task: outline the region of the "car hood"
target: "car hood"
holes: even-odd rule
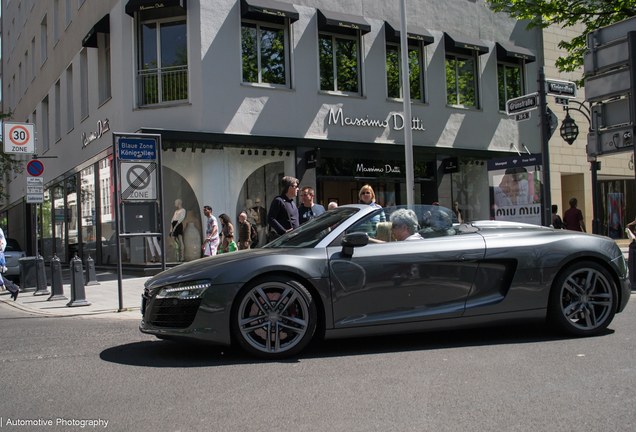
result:
[[[293,273],[305,278],[319,278],[328,276],[326,253],[325,249],[283,248],[264,248],[251,250],[238,251],[200,259],[179,265],[158,274],[147,281],[145,285],[148,288],[196,280],[209,279],[214,284],[243,284],[258,275],[271,271]]]

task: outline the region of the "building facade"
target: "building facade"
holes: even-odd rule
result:
[[[525,24],[491,12],[482,0],[434,0],[407,4],[410,84],[412,119],[403,118],[398,5],[379,0],[340,2],[329,0],[163,0],[2,0],[3,111],[13,111],[13,121],[36,124],[38,154],[44,163],[45,204],[34,205],[25,202],[26,175],[14,173],[4,181],[10,195],[1,210],[8,236],[16,238],[33,254],[37,226],[40,252],[47,260],[55,254],[65,263],[76,253],[105,265],[114,262],[114,244],[113,133],[149,133],[161,135],[164,194],[160,199],[167,223],[162,232],[167,233],[179,199],[186,212],[186,258],[199,257],[204,204],[234,220],[243,209],[264,234],[264,213],[279,191],[279,179],[290,174],[316,190],[316,201],[326,206],[331,200],[343,204],[358,202],[358,191],[364,183],[374,186],[379,204],[406,204],[404,128],[411,127],[414,146],[416,203],[441,202],[467,221],[491,217],[493,178],[488,171],[489,160],[540,152],[540,135],[536,117],[519,123],[505,113],[506,100],[536,91],[537,69],[544,63],[540,30],[525,31]],[[158,253],[152,239],[123,247],[125,262],[143,265]],[[175,242],[169,240],[166,255],[169,262],[177,259]]]
[[[569,200],[577,197],[579,209],[583,212],[587,231],[592,233],[594,208],[592,176],[586,150],[589,120],[578,111],[570,110],[570,115],[579,126],[579,136],[571,146],[562,139],[557,130],[550,141],[551,183],[551,193],[552,203],[558,205],[560,215],[569,208]],[[601,164],[601,170],[597,172],[597,208],[599,223],[599,233],[617,239],[626,238],[625,225],[636,218],[636,198],[634,166],[634,152],[630,152],[598,157]],[[560,73],[555,66],[555,61],[566,54],[557,44],[563,40],[568,41],[584,32],[584,28],[581,24],[565,29],[551,26],[543,30],[546,76],[553,79],[569,81],[580,80],[583,70],[569,73]],[[565,108],[554,104],[554,98],[549,98],[549,104],[559,119],[559,125],[566,115]],[[576,99],[579,103],[571,102],[571,108],[580,108],[580,102],[585,105],[585,88],[579,88]]]

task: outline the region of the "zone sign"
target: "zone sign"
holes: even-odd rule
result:
[[[31,154],[35,153],[35,125],[27,123],[13,123],[5,122],[3,125],[3,145],[5,153],[18,154]]]

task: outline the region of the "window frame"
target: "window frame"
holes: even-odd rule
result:
[[[155,107],[159,106],[188,104],[190,101],[190,80],[189,78],[190,70],[189,66],[190,62],[189,58],[190,54],[188,38],[189,32],[187,14],[182,14],[159,18],[141,19],[139,12],[136,12],[136,46],[137,52],[136,58],[135,73],[136,77],[135,81],[137,90],[136,103],[136,107]],[[157,88],[157,103],[142,103],[141,92],[143,91],[139,79],[141,75],[140,72],[148,69],[141,69],[144,51],[143,48],[143,25],[153,22],[156,26],[156,46],[157,72],[162,69],[162,60],[161,53],[162,49],[161,36],[161,25],[168,23],[176,23],[182,21],[185,23],[186,35],[186,48],[187,52],[186,57],[185,72],[185,76],[187,88],[187,98],[164,101],[162,97],[161,98],[163,89],[159,90],[159,85]],[[162,81],[157,77],[158,82]]]
[[[396,42],[391,42],[387,41],[385,44],[385,57],[386,71],[387,99],[393,101],[403,101],[403,88],[401,66],[402,68],[401,44]],[[420,103],[426,103],[427,99],[427,93],[425,89],[426,78],[425,73],[426,55],[425,50],[426,46],[420,41],[416,41],[416,44],[408,44],[409,53],[410,52],[417,49],[420,72],[419,70],[420,92],[420,98],[414,98],[411,94],[411,102]],[[397,98],[389,95],[388,68],[388,48],[389,46],[397,48],[398,56],[398,82],[400,95]]]
[[[362,36],[358,30],[355,36],[349,34],[318,30],[318,43],[320,44],[321,37],[326,36],[332,37],[331,38],[333,50],[332,57],[334,88],[333,90],[328,90],[322,89],[322,85],[320,48],[319,46],[317,52],[318,58],[318,89],[320,93],[328,94],[352,96],[363,96],[363,81],[362,73],[363,69],[362,60]],[[357,63],[356,67],[357,71],[357,80],[358,92],[351,92],[339,90],[337,84],[337,60],[336,39],[343,39],[354,40],[356,43],[356,51]]]
[[[479,92],[480,87],[479,82],[479,76],[478,72],[479,68],[479,57],[476,53],[464,54],[446,50],[444,54],[445,58],[444,57],[445,75],[446,75],[448,57],[453,56],[456,62],[455,69],[455,87],[457,96],[456,99],[456,103],[448,103],[448,92],[449,84],[446,80],[445,93],[446,91],[446,105],[453,108],[474,109],[481,109],[481,100]],[[459,94],[460,96],[458,78],[459,76],[457,62],[458,59],[468,60],[469,59],[473,61],[473,77],[475,97],[475,105],[467,105],[459,103]]]
[[[279,24],[274,22],[246,19],[242,18],[240,26],[241,38],[240,36],[241,50],[241,85],[273,88],[286,89],[292,88],[291,69],[292,62],[291,59],[291,33],[290,29],[291,25],[289,18],[284,19],[284,24]],[[261,26],[274,28],[283,30],[284,46],[284,52],[285,84],[278,84],[263,82],[262,77],[261,41],[260,32]],[[243,39],[242,34],[244,23],[252,25],[256,25],[256,30],[257,36],[256,40],[257,44],[256,48],[257,58],[257,68],[258,82],[244,81],[243,72]]]
[[[506,68],[518,68],[520,77],[520,96],[526,94],[526,85],[525,62],[519,63],[508,62],[497,60],[497,84],[498,108],[499,112],[506,113],[506,101],[513,98],[508,95],[507,77]],[[503,101],[500,99],[499,88],[499,69],[500,65],[504,67],[504,84],[503,88],[505,93],[505,98]],[[503,102],[503,110],[501,106]]]

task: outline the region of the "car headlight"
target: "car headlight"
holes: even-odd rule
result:
[[[193,282],[189,282],[167,286],[162,288],[161,289],[156,297],[158,299],[167,298],[192,299],[201,298],[204,293],[212,284],[208,281],[195,281]]]

